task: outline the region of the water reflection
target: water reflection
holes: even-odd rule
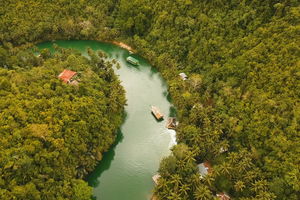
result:
[[[88,180],[89,185],[93,187],[97,187],[100,184],[99,177],[101,177],[102,173],[110,168],[111,164],[114,159],[115,155],[115,149],[117,145],[123,141],[124,137],[123,133],[122,132],[122,128],[120,128],[117,132],[116,139],[114,143],[109,150],[103,154],[103,158],[102,159],[97,165],[97,166],[92,173],[89,174],[85,179],[87,182]],[[128,113],[126,112],[124,112],[123,124],[125,124],[126,121],[128,117]]]

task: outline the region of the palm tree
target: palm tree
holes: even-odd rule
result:
[[[159,177],[159,184],[157,186],[158,191],[159,190],[163,190],[161,191],[165,190],[166,187],[167,189],[168,185],[167,183],[168,183],[165,178],[161,177],[160,179]]]
[[[170,192],[169,197],[168,195],[167,199],[172,200],[183,200],[180,196],[180,195],[175,192]]]
[[[239,162],[238,166],[237,164],[237,169],[239,173],[241,173],[245,171],[249,168],[250,168],[252,164],[252,160],[251,158],[246,156],[246,157],[243,158],[241,162]]]
[[[251,190],[255,191],[257,193],[261,191],[266,191],[267,187],[267,181],[265,180],[258,180],[260,181],[255,181],[252,185],[252,186]]]
[[[206,186],[202,185],[200,187],[199,185],[194,193],[194,196],[195,200],[207,200],[212,199],[212,195],[210,191]]]
[[[188,151],[184,159],[183,160],[187,162],[195,162],[196,161],[194,157],[194,153],[190,151]]]
[[[276,196],[272,193],[265,191],[260,191],[255,197],[255,199],[260,200],[272,200],[276,198]]]
[[[209,174],[204,177],[204,181],[210,186],[212,186],[212,182],[213,183],[215,179],[212,175]]]
[[[200,177],[198,173],[194,174],[190,177],[190,179],[192,181],[190,181],[192,184],[193,189],[197,189],[196,188],[200,183]]]
[[[184,170],[186,167],[186,162],[183,160],[177,160],[177,166],[178,166],[180,170]]]
[[[181,185],[179,189],[179,193],[183,195],[181,196],[187,197],[188,195],[189,190],[190,192],[190,185],[186,184],[182,184],[184,185]]]
[[[245,185],[243,181],[237,181],[234,186],[235,190],[238,191],[243,191],[243,190],[245,187]]]
[[[230,171],[232,170],[232,166],[231,168],[230,163],[226,162],[223,162],[219,167],[221,172],[226,175],[230,175]]]
[[[172,176],[171,174],[170,183],[174,184],[174,190],[177,191],[178,191],[179,185],[182,184],[181,180],[183,179],[177,174],[173,174]]]

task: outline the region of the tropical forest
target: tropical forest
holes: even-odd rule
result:
[[[112,190],[117,181],[111,178],[109,187],[118,197],[101,197],[103,190],[97,196],[88,177],[97,167],[103,165],[106,153],[124,144],[127,136],[122,129],[131,118],[139,113],[137,109],[131,112],[126,111],[127,107],[139,105],[129,99],[135,80],[142,78],[132,73],[126,82],[118,71],[126,67],[121,58],[110,59],[114,54],[84,46],[84,53],[72,48],[62,48],[58,41],[91,41],[117,44],[116,41],[129,45],[130,54],[141,62],[149,62],[166,84],[165,96],[173,107],[178,123],[176,127],[176,145],[171,146],[168,153],[152,161],[159,163],[154,169],[159,178],[152,184],[152,175],[140,167],[139,172],[146,174],[150,183],[149,195],[145,195],[144,199],[163,200],[300,200],[300,2],[296,0],[158,0],[24,0],[0,0],[0,195],[2,200],[136,200],[126,196],[124,191]],[[124,160],[134,163],[140,159],[151,160],[138,149],[134,149],[140,156],[132,160],[129,153],[124,152]],[[156,96],[148,89],[133,95],[135,100],[143,103],[142,93],[148,93],[149,101]],[[98,184],[105,184],[108,179],[101,179],[110,168],[106,166]],[[139,134],[148,128],[135,121]],[[115,151],[110,166],[117,160],[119,152]],[[50,42],[52,47],[40,48],[43,42]],[[152,152],[153,148],[140,145],[146,151]],[[205,174],[201,174],[200,165],[204,166]],[[132,65],[130,70],[140,71]],[[156,124],[166,123],[152,120]],[[119,142],[120,132],[124,132]],[[140,174],[132,174],[129,179]],[[157,80],[150,76],[149,81]],[[143,106],[149,110],[149,104]]]

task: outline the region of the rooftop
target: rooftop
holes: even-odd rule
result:
[[[126,58],[127,62],[128,62],[134,65],[138,65],[139,63],[140,62],[136,59],[130,56]]]
[[[221,200],[230,200],[230,196],[225,193],[218,193],[216,196]]]
[[[69,83],[73,76],[74,76],[78,73],[70,70],[66,70],[66,68],[64,71],[59,74],[58,78],[60,78],[63,82],[68,83]]]
[[[181,72],[183,73],[179,73],[179,76],[184,80],[186,80],[188,77],[185,73]]]
[[[157,174],[152,177],[152,178],[155,184],[157,185],[158,184],[158,180],[161,176],[158,174]]]
[[[204,177],[209,173],[211,172],[211,167],[209,163],[210,162],[205,162],[198,165],[199,172],[202,177]]]
[[[168,117],[168,121],[166,127],[169,129],[175,129],[177,125],[176,118],[172,117],[170,117],[169,119]]]

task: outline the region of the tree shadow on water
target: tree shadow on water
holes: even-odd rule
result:
[[[115,153],[115,149],[118,144],[123,141],[124,136],[121,130],[121,128],[119,128],[116,135],[116,139],[112,146],[111,147],[107,152],[103,153],[103,157],[101,161],[99,162],[95,168],[85,179],[91,187],[95,187],[94,188],[98,186],[100,182],[100,178],[104,171],[108,170],[110,168],[111,164],[114,159]],[[127,113],[125,111],[124,115],[124,117],[123,124],[124,124],[127,118]],[[96,197],[91,198],[95,200],[96,200]]]
[[[170,106],[169,111],[169,117],[176,117],[177,115],[177,111],[175,107],[174,106]]]

